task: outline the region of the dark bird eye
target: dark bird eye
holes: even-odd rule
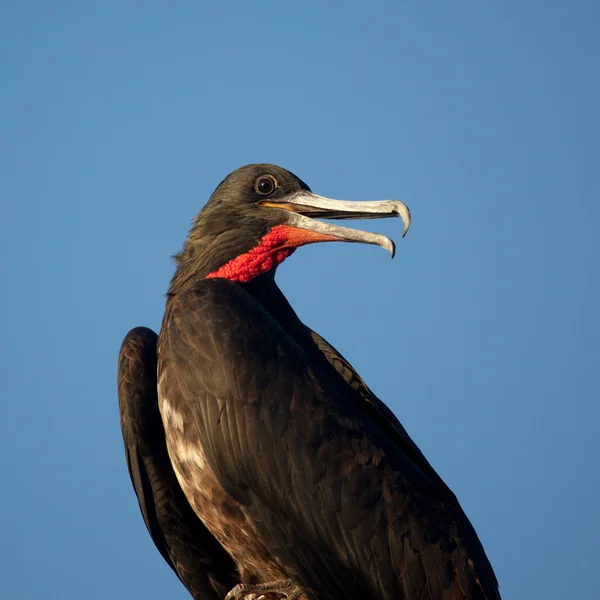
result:
[[[264,175],[257,178],[254,185],[255,191],[260,195],[269,195],[276,189],[277,185],[277,181],[273,176],[269,175]]]

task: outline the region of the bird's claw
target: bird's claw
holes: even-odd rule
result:
[[[258,584],[250,584],[242,583],[237,585],[226,595],[225,600],[242,600],[252,593],[258,597],[270,594],[277,594],[281,597],[287,600],[297,600],[303,593],[301,589],[290,579],[285,579]]]

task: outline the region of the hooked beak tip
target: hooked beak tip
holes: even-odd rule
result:
[[[397,202],[396,210],[397,214],[403,221],[404,227],[403,226],[402,238],[405,237],[411,225],[411,215],[410,210],[405,204],[401,202]]]

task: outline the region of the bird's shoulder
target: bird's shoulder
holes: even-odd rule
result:
[[[325,339],[314,331],[309,330],[314,343],[338,374],[353,391],[351,395],[358,409],[362,412],[387,434],[422,472],[433,481],[437,482],[451,494],[447,487],[425,457],[392,410],[371,390],[360,376],[357,371],[345,357]]]

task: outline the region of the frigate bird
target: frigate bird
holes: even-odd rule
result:
[[[405,234],[410,224],[410,210],[399,201],[352,202],[331,200],[315,194],[295,175],[272,164],[254,164],[237,169],[222,181],[195,220],[182,251],[176,255],[176,271],[170,283],[160,336],[145,328],[133,329],[124,340],[119,357],[119,396],[122,428],[130,474],[147,528],[160,552],[195,598],[231,600],[252,597],[318,600],[499,600],[497,580],[476,533],[454,495],[425,458],[391,410],[367,386],[348,361],[324,339],[302,323],[274,281],[276,267],[303,244],[340,241],[381,245],[394,255],[394,244],[386,237],[317,220],[402,217]]]

